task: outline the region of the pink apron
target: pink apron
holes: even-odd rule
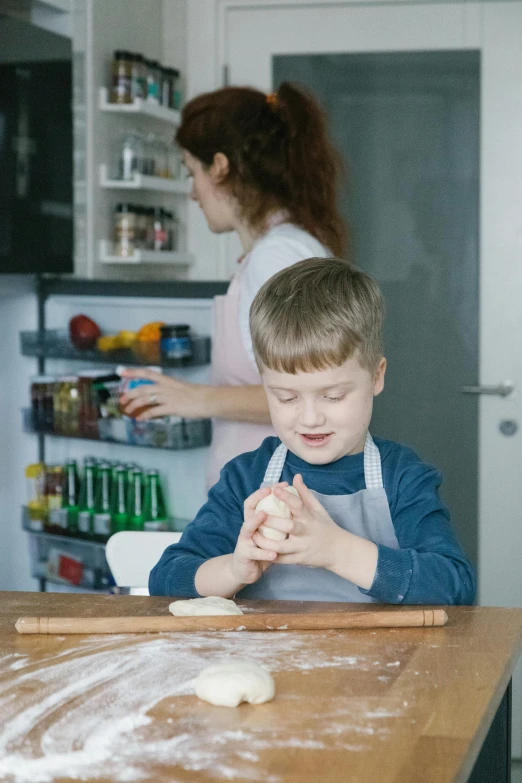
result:
[[[212,353],[211,384],[216,386],[261,385],[261,377],[253,365],[244,347],[240,330],[240,300],[241,278],[248,263],[248,257],[239,264],[225,296],[217,296],[214,301],[214,323]],[[242,453],[257,449],[265,437],[276,435],[273,426],[221,419],[213,419],[213,431],[207,477],[207,482],[209,487],[216,483],[221,469],[228,461]]]

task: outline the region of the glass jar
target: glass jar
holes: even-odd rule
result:
[[[190,333],[190,326],[185,324],[163,325],[160,329],[161,334],[160,347],[161,354],[164,359],[172,359],[184,361],[189,361],[193,355],[191,338]]]
[[[45,528],[51,532],[61,533],[60,518],[60,511],[62,507],[63,477],[63,470],[62,465],[54,464],[47,464],[45,467],[44,492],[44,505],[47,512],[45,522]]]
[[[144,139],[143,169],[142,173],[151,176],[157,176],[156,161],[156,135],[153,133],[148,133]]]
[[[141,173],[144,165],[144,147],[143,136],[133,129],[124,134],[121,142],[118,163],[118,175],[119,179],[129,181],[133,179],[135,174]]]
[[[146,77],[146,69],[144,57],[138,53],[132,54],[131,73],[131,90],[133,102],[136,99],[144,99],[146,96],[146,86],[147,82]]]
[[[142,206],[135,206],[136,220],[136,228],[135,247],[138,249],[147,249],[148,230],[147,207]]]
[[[131,53],[123,50],[118,50],[114,52],[112,64],[112,81],[110,93],[110,102],[118,104],[128,104],[132,103],[132,72],[133,62]]]
[[[153,210],[153,218],[154,244],[152,249],[155,251],[162,251],[167,250],[167,244],[168,236],[165,227],[165,219],[166,211],[160,207],[155,207]]]
[[[177,144],[169,143],[166,150],[167,158],[167,176],[172,179],[179,179],[181,171],[181,154]]]
[[[170,251],[176,251],[179,246],[179,222],[176,214],[170,211],[165,211],[165,231],[167,235],[166,245],[167,245],[166,249]]]
[[[154,60],[146,60],[147,74],[147,94],[146,99],[151,102],[159,105],[160,101],[161,81],[160,64]]]
[[[170,178],[169,167],[169,142],[164,138],[158,136],[156,143],[157,152],[156,159],[158,167],[158,173],[157,175],[163,178]]]
[[[136,244],[136,228],[137,216],[133,205],[126,203],[119,203],[116,207],[113,220],[114,252],[116,256],[128,257],[133,255]]]
[[[33,427],[38,431],[42,432],[52,432],[54,416],[53,412],[54,404],[54,392],[55,376],[35,376],[31,382],[31,403]]]

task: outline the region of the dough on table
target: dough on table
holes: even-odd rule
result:
[[[269,516],[277,517],[286,519],[290,519],[292,515],[289,506],[283,501],[277,498],[273,493],[260,501],[256,507],[256,512],[263,511]],[[259,532],[266,538],[273,540],[282,540],[287,538],[287,534],[275,529],[264,523],[259,528]],[[299,497],[297,490],[292,486],[287,486],[286,490]]]
[[[195,692],[198,698],[217,706],[237,707],[241,703],[260,704],[272,700],[275,694],[275,684],[269,672],[253,661],[237,659],[229,662],[217,663],[203,670],[195,680]]]
[[[208,597],[174,601],[169,606],[169,611],[176,616],[200,616],[233,615],[242,615],[243,611],[232,600],[216,596],[210,596]]]

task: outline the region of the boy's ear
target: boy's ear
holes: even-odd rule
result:
[[[387,365],[386,358],[382,357],[380,361],[377,369],[375,373],[374,378],[373,395],[375,396],[379,395],[382,391],[384,387],[384,379]]]
[[[229,172],[229,161],[227,156],[221,152],[217,152],[214,156],[212,164],[209,171],[212,180],[215,185],[219,185],[227,176]]]

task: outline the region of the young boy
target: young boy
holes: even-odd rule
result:
[[[439,497],[440,475],[406,446],[380,439],[373,440],[368,431],[374,398],[383,390],[386,362],[382,353],[381,335],[384,309],[381,293],[371,277],[342,260],[309,258],[276,274],[259,290],[249,314],[255,355],[269,402],[272,421],[278,437],[267,438],[256,451],[240,455],[227,464],[194,521],[185,530],[179,543],[168,547],[150,574],[150,595],[235,597],[248,598],[429,604],[472,604],[476,592],[473,571],[451,528],[448,511]],[[290,507],[291,520],[255,512],[259,501],[270,494],[272,486],[274,495]],[[264,522],[287,536],[277,541],[265,537],[259,529]],[[298,497],[285,490],[289,484],[297,490]]]

